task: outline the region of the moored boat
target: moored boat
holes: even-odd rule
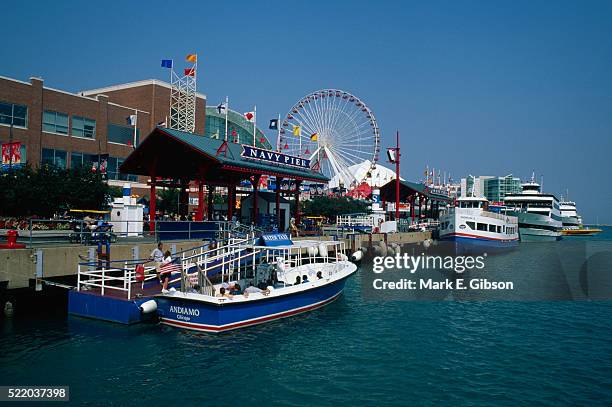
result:
[[[561,239],[562,220],[560,210],[559,202],[555,195],[541,193],[540,186],[532,177],[531,181],[522,185],[523,190],[521,194],[509,194],[504,197],[504,203],[508,208],[507,214],[518,217],[520,241],[527,242],[556,241]]]
[[[455,206],[448,209],[440,218],[440,227],[439,232],[440,240],[454,242],[458,252],[474,251],[478,249],[485,250],[505,249],[515,247],[519,242],[517,217],[507,215],[490,210],[488,200],[483,197],[459,197]]]
[[[583,227],[571,227],[563,228],[561,232],[564,236],[592,236],[601,232],[603,229],[586,227],[582,226]]]
[[[182,328],[206,332],[223,332],[288,317],[316,309],[329,304],[340,296],[349,277],[354,274],[357,268],[344,253],[345,247],[343,242],[300,241],[292,242],[286,234],[264,236],[252,244],[224,247],[207,254],[207,258],[184,259],[183,270],[191,270],[190,261],[198,265],[196,273],[188,274],[184,271],[180,289],[156,297],[158,315],[162,324]],[[208,262],[216,261],[217,270],[220,259],[222,269],[216,280],[210,280]],[[247,257],[253,258],[248,265],[240,266],[240,260]]]

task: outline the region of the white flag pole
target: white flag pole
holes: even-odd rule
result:
[[[228,96],[226,96],[225,107],[225,136],[224,141],[227,142],[228,140],[228,118],[229,104],[229,100]]]
[[[133,140],[133,146],[134,150],[136,148],[137,136],[137,129],[138,115],[138,111],[136,108],[135,113],[134,127]]]
[[[277,129],[277,136],[276,148],[280,153],[280,127],[281,129],[280,122],[280,114],[278,114]]]
[[[253,145],[255,148],[256,144],[256,116],[257,118],[256,109],[256,104],[254,107],[253,128]]]

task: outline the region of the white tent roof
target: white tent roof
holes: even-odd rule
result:
[[[371,177],[366,178],[366,176],[371,167],[371,161],[367,160],[361,163],[348,167],[348,172],[355,175],[355,179],[367,182],[372,187],[379,187],[384,185],[395,178],[395,171],[378,164],[375,167],[371,172]],[[329,188],[335,188],[339,187],[340,176],[336,175],[329,182]],[[343,185],[346,188],[351,186]]]

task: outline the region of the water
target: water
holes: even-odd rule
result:
[[[70,385],[72,404],[94,406],[214,405],[329,406],[342,404],[387,406],[420,405],[611,405],[612,398],[612,302],[568,301],[525,302],[489,301],[458,302],[374,301],[364,299],[361,288],[362,280],[358,277],[349,281],[344,295],[332,305],[306,315],[218,336],[190,332],[157,325],[141,325],[129,327],[59,315],[4,321],[0,333],[0,385]],[[612,237],[609,229],[599,239]]]

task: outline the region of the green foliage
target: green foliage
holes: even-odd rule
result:
[[[110,188],[98,173],[93,173],[84,167],[77,169],[62,169],[54,166],[44,165],[35,170],[27,166],[0,174],[0,216],[29,216],[50,217],[58,213],[62,213],[69,209],[78,209],[101,210],[107,207],[110,195]]]
[[[166,188],[157,193],[156,210],[165,213],[177,213],[178,204],[179,200],[179,190],[175,188]]]
[[[312,199],[302,202],[302,211],[305,216],[324,216],[329,218],[335,220],[336,215],[355,213],[369,213],[369,203],[363,200],[359,200],[349,197],[335,197],[321,196],[319,197],[313,197]]]
[[[123,197],[123,191],[121,187],[115,186],[109,186],[109,194],[111,198],[119,198]]]

